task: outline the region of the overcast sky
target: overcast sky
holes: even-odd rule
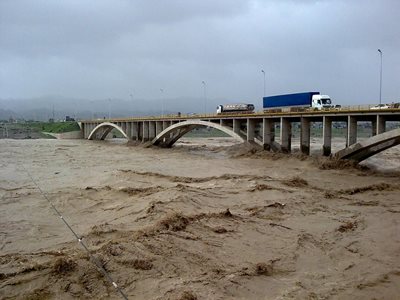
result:
[[[112,98],[127,99],[133,98],[151,102],[152,99],[186,97],[190,99],[203,97],[203,80],[206,85],[206,97],[261,104],[263,93],[263,69],[266,74],[266,95],[306,91],[319,91],[330,96],[339,104],[379,103],[379,81],[380,59],[378,48],[383,50],[383,83],[382,102],[400,101],[400,0],[270,0],[197,0],[158,0],[55,0],[0,0],[0,99],[36,98],[49,95],[96,100]]]

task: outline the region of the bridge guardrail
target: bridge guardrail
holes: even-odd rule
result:
[[[345,113],[354,112],[400,112],[400,103],[393,103],[391,104],[386,104],[382,107],[373,104],[357,105],[350,105],[333,108],[318,110],[309,109],[298,111],[263,112],[263,110],[257,111],[253,113],[242,114],[223,114],[223,115],[214,113],[202,114],[180,114],[167,114],[154,116],[154,115],[149,116],[131,117],[118,118],[104,119],[94,119],[82,120],[79,122],[111,122],[130,121],[128,120],[137,121],[151,120],[158,121],[156,120],[162,121],[166,119],[174,119],[178,120],[183,119],[208,119],[224,117],[240,117],[263,116],[267,115],[269,116],[274,115],[278,116],[283,115],[304,113],[317,114],[324,112],[341,112]]]

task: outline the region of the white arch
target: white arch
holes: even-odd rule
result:
[[[194,120],[189,120],[187,121],[180,122],[170,126],[157,135],[152,141],[152,144],[156,145],[160,143],[165,139],[169,140],[168,141],[168,147],[172,146],[175,142],[185,134],[190,131],[197,127],[212,127],[225,133],[232,137],[241,142],[245,142],[245,139],[228,127],[222,126],[218,124],[206,121]],[[178,130],[178,129],[182,129],[175,137],[171,138],[170,134]]]
[[[400,129],[394,129],[369,138],[363,141],[361,141],[335,153],[334,157],[341,159],[348,159],[355,160],[359,162],[380,152],[400,144]]]
[[[103,140],[113,128],[117,129],[126,139],[130,140],[130,139],[120,126],[117,125],[113,123],[108,122],[104,122],[96,126],[89,135],[88,138],[88,140],[92,140],[100,129],[104,129],[104,131],[101,138]]]

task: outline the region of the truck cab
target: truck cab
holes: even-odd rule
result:
[[[317,110],[328,109],[333,107],[331,99],[328,95],[324,95],[316,94],[312,96],[312,108]]]

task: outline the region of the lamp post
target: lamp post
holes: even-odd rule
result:
[[[206,98],[207,100],[206,95],[206,85],[205,81],[202,81],[204,96],[204,113],[205,115],[207,110],[207,106],[206,102],[207,104]]]
[[[380,86],[379,101],[379,107],[381,107],[381,103],[382,87],[382,57],[383,53],[382,53],[381,49],[378,49],[378,51],[380,54]]]
[[[111,98],[108,99],[109,101],[108,105],[109,103],[108,108],[108,118],[110,121],[111,117],[111,111],[110,113],[111,109]]]
[[[163,95],[164,91],[161,87],[160,89],[162,100],[162,116],[164,116],[164,96]]]
[[[266,85],[265,78],[265,71],[263,70],[260,71],[263,73],[263,80],[264,92],[263,97],[265,97],[266,93],[266,87],[265,83]]]

